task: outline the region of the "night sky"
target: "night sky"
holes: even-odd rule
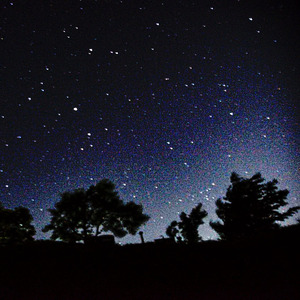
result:
[[[86,188],[104,178],[113,180],[122,199],[143,204],[145,212],[152,218],[142,229],[147,242],[163,235],[168,224],[182,211],[189,212],[200,201],[209,213],[206,223],[215,218],[215,199],[224,196],[233,170],[246,178],[259,171],[266,180],[278,179],[280,188],[291,190],[288,199],[292,205],[299,205],[299,136],[297,112],[300,93],[299,54],[299,25],[296,1],[247,1],[239,0],[202,1],[80,0],[7,1],[2,0],[0,11],[0,200],[6,207],[25,206],[31,210],[39,239],[50,237],[39,230],[51,220],[47,210],[60,200],[60,193],[80,187]],[[207,224],[200,227],[200,235],[205,239],[217,237]],[[122,238],[123,243],[140,241],[139,235]],[[287,224],[294,223],[298,215]]]

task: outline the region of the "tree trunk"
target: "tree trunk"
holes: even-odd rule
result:
[[[100,229],[100,225],[97,225],[96,230],[95,236],[97,237],[98,236],[100,232],[99,227]]]

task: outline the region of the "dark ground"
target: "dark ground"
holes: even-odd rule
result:
[[[253,240],[236,243],[214,242],[204,242],[192,247],[180,245],[160,245],[152,244],[119,246],[104,248],[48,242],[35,242],[34,244],[15,247],[0,247],[0,299],[143,299],[268,299],[282,299],[287,300],[300,299],[299,252],[299,226],[292,226],[275,235],[262,236]]]

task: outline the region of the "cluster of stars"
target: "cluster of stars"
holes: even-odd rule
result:
[[[247,177],[258,170],[269,179],[280,176],[284,184],[296,189],[292,182],[296,171],[290,170],[295,154],[294,129],[296,122],[293,100],[297,96],[296,86],[286,78],[295,78],[295,68],[289,59],[298,53],[284,44],[288,36],[296,37],[287,25],[294,16],[289,9],[284,16],[279,8],[273,7],[277,13],[270,13],[266,10],[254,9],[239,1],[229,4],[216,3],[211,7],[211,1],[187,3],[180,1],[154,1],[141,7],[138,1],[93,1],[92,5],[81,1],[66,10],[60,1],[52,1],[51,9],[46,2],[32,7],[13,2],[2,6],[4,14],[0,24],[1,66],[4,76],[1,118],[1,154],[0,169],[1,199],[9,206],[28,205],[38,223],[42,226],[49,216],[46,210],[54,205],[62,191],[92,184],[106,177],[115,182],[122,198],[143,204],[145,210],[152,218],[146,226],[150,239],[162,235],[169,222],[201,201],[213,219],[214,201],[225,193],[231,171],[236,171]],[[29,18],[31,10],[38,11],[38,20]],[[207,237],[212,234],[206,227],[205,232]],[[291,199],[296,199],[292,191]]]

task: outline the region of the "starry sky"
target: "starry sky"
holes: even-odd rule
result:
[[[189,212],[200,201],[209,213],[206,223],[215,218],[215,199],[224,196],[233,170],[246,178],[259,171],[266,180],[278,179],[280,188],[290,189],[289,203],[299,206],[299,135],[297,115],[300,92],[299,77],[299,25],[296,1],[216,0],[189,1],[185,0],[148,1],[144,0],[76,0],[10,1],[2,0],[0,6],[0,201],[8,208],[23,205],[31,210],[39,239],[49,237],[39,230],[51,220],[47,210],[60,200],[60,193],[80,187],[86,188],[106,177],[115,183],[122,199],[143,204],[145,211],[152,219],[142,228],[146,242],[162,236],[168,224],[182,211]],[[201,225],[199,233],[205,239],[216,238],[216,234],[206,225]],[[123,243],[140,242],[139,235],[122,238]],[[292,224],[299,215],[288,221]]]

